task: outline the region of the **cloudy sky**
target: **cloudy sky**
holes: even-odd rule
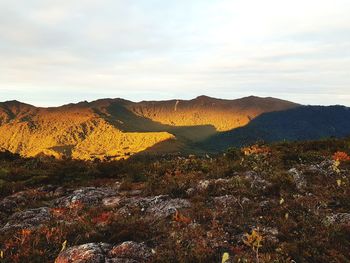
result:
[[[137,101],[151,99],[192,98],[202,94],[224,98],[235,98],[251,95],[277,97],[307,104],[344,104],[350,106],[350,0],[344,0],[131,0],[0,0],[0,101],[15,99],[42,106],[49,106],[108,97],[121,97]]]

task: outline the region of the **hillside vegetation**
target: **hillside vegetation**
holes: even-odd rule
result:
[[[54,156],[58,158],[71,157],[78,159],[122,159],[143,151],[166,141],[167,146],[172,139],[173,151],[180,151],[189,148],[188,144],[206,139],[220,130],[229,130],[246,124],[251,119],[264,112],[285,109],[297,106],[297,104],[276,99],[251,97],[238,100],[221,100],[202,96],[190,101],[181,101],[143,102],[137,103],[120,99],[108,99],[95,101],[90,103],[84,102],[53,108],[39,108],[15,101],[0,103],[0,147],[15,153],[30,157],[42,154]],[[156,149],[164,151],[164,146]]]
[[[350,139],[332,139],[297,143],[283,143],[268,145],[254,145],[243,148],[233,148],[220,155],[203,157],[191,155],[134,156],[126,160],[103,162],[98,161],[60,160],[43,156],[35,158],[24,158],[9,152],[0,152],[0,260],[5,263],[28,262],[79,262],[186,262],[286,262],[350,262]]]

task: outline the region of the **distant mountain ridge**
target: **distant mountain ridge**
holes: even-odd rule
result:
[[[149,101],[139,102],[128,108],[137,114],[165,124],[179,126],[212,125],[219,131],[225,131],[245,125],[252,119],[265,112],[278,111],[299,106],[298,104],[291,102],[273,98],[263,98],[252,96],[234,100],[228,100],[212,98],[207,96],[200,96],[192,100]]]
[[[15,101],[0,102],[0,147],[25,156],[35,156],[39,154],[52,155],[59,158],[65,156],[80,159],[117,159],[124,158],[168,141],[172,142],[173,151],[186,149],[194,142],[202,141],[214,135],[219,131],[228,131],[245,125],[255,118],[263,113],[290,109],[301,106],[292,102],[271,98],[248,97],[234,100],[226,100],[213,98],[205,96],[200,96],[192,100],[147,101],[135,102],[122,99],[104,99],[91,102],[82,102],[74,104],[69,104],[58,107],[42,108]]]
[[[271,98],[261,98],[252,96],[234,100],[217,99],[205,96],[200,96],[191,100],[146,101],[134,102],[122,99],[103,99],[90,102],[85,101],[74,104],[69,104],[58,107],[42,108],[16,101],[0,102],[0,149],[5,149],[24,156],[51,155],[58,158],[67,157],[86,160],[101,159],[116,159],[127,158],[137,153],[202,152],[216,152],[224,150],[231,146],[241,146],[254,143],[261,140],[266,142],[304,140],[317,139],[329,137],[342,137],[350,135],[350,109],[343,106],[304,106],[288,101]]]

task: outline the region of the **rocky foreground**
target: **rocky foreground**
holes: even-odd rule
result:
[[[124,167],[109,163],[110,170],[105,170],[107,176],[114,169],[123,170],[123,174],[68,183],[63,179],[40,186],[33,183],[26,186],[22,181],[20,186],[2,182],[3,187],[13,187],[10,194],[3,188],[0,204],[0,240],[1,262],[162,262],[350,262],[350,165],[346,155],[331,156],[332,149],[315,144],[320,150],[305,150],[304,146],[287,147],[283,145],[260,148],[251,148],[248,152],[236,150],[215,158],[205,157],[174,157],[144,162],[134,161],[136,169],[129,167],[129,176]],[[33,160],[14,160],[2,159],[3,167],[16,164],[22,168]],[[42,160],[36,164],[38,171],[46,170],[43,165],[48,160]],[[89,170],[102,169],[100,164],[90,163]],[[144,173],[146,177],[130,176],[135,170]],[[330,144],[338,148],[348,144]]]

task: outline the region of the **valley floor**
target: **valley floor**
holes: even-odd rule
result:
[[[25,159],[7,152],[0,154],[0,262],[197,262],[350,262],[350,157],[350,139],[335,140],[255,146],[247,149],[230,149],[224,154],[213,156],[188,156],[135,157],[125,161],[103,162],[88,162],[69,160],[58,160],[42,157]]]

